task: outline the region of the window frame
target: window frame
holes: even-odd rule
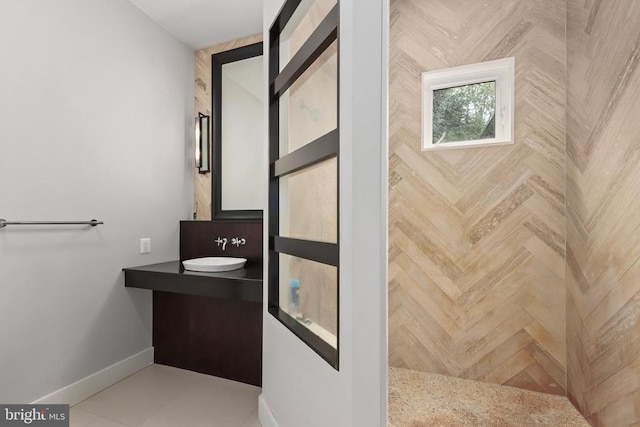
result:
[[[513,57],[503,59],[426,72],[422,73],[422,142],[421,147],[422,151],[438,150],[474,146],[514,144],[514,79],[515,61]],[[495,137],[486,139],[450,142],[434,144],[433,139],[433,91],[487,82],[495,80],[496,97]]]
[[[335,369],[339,371],[340,327],[340,316],[339,217],[340,207],[338,194],[337,219],[337,243],[331,243],[284,237],[279,235],[280,214],[279,209],[280,198],[279,185],[280,177],[302,170],[334,157],[340,162],[339,115],[340,84],[339,79],[339,0],[336,4],[280,72],[280,35],[300,4],[302,0],[287,0],[278,14],[269,31],[268,88],[269,111],[268,115],[269,143],[269,206],[268,223],[269,245],[268,268],[268,312]],[[337,42],[338,68],[337,94],[338,98],[336,128],[322,136],[287,154],[280,157],[280,97],[333,43]],[[337,317],[336,348],[332,346],[280,308],[280,276],[279,271],[280,253],[336,267],[337,280],[336,303]],[[338,171],[336,192],[339,193],[340,180]]]

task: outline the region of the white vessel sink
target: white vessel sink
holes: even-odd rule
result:
[[[222,257],[206,257],[202,258],[197,258],[183,261],[183,265],[186,270],[202,272],[221,272],[234,270],[243,268],[247,260],[244,258]]]

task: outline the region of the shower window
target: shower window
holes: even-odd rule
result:
[[[512,57],[506,59],[423,73],[423,123],[422,150],[429,150],[477,145],[513,143],[513,133],[514,61]]]
[[[269,147],[270,169],[269,200],[269,222],[268,311],[272,315],[337,370],[339,366],[339,214],[338,191],[339,184],[338,75],[338,6],[336,0],[287,0],[270,30],[269,81]]]
[[[433,90],[433,121],[432,138],[433,144],[478,140],[495,138],[496,88],[495,80],[441,89]]]

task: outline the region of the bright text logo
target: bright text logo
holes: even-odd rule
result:
[[[69,405],[0,405],[0,427],[11,426],[67,427],[69,426]]]

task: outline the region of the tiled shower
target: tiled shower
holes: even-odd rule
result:
[[[389,359],[392,366],[567,396],[593,426],[625,426],[640,422],[640,321],[638,316],[640,239],[633,234],[640,225],[639,207],[640,105],[640,74],[637,70],[640,54],[640,4],[632,1],[582,0],[555,1],[493,0],[481,2],[433,0],[392,0],[390,41],[389,314]],[[515,141],[514,145],[421,152],[421,72],[515,56]]]

